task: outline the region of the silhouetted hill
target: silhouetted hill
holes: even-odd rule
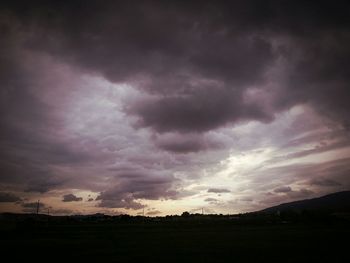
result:
[[[317,198],[303,200],[286,203],[281,204],[276,206],[270,207],[260,211],[261,212],[270,213],[274,213],[278,211],[282,212],[289,211],[304,211],[308,210],[326,212],[334,213],[337,212],[350,212],[350,191],[345,191],[341,192],[334,193]]]

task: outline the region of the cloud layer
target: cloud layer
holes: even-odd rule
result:
[[[248,202],[257,207],[284,198],[295,198],[344,188],[350,186],[347,177],[350,140],[348,130],[350,58],[349,1],[310,1],[303,3],[288,1],[193,1],[166,3],[162,1],[92,1],[56,1],[3,1],[0,5],[0,127],[0,199],[7,203],[22,201],[22,195],[31,200],[39,196],[60,199],[64,202],[90,200],[84,209],[91,211],[106,209],[136,210],[163,202],[187,200],[191,196],[216,206]],[[210,194],[226,193],[216,201]],[[94,196],[85,199],[86,192]]]

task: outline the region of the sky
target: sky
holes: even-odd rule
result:
[[[185,211],[230,214],[254,211],[282,203],[350,189],[350,102],[350,5],[348,1],[289,1],[285,0],[211,1],[25,1],[5,1],[0,2],[0,212],[34,212],[40,199],[40,212],[58,215],[103,213],[114,215],[122,214],[155,216],[179,214]]]

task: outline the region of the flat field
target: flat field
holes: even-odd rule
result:
[[[350,262],[350,229],[348,224],[285,224],[239,225],[228,222],[208,222],[204,223],[192,222],[134,222],[130,223],[100,222],[93,223],[81,222],[52,223],[47,225],[44,223],[8,225],[2,225],[0,232],[0,245],[3,257],[15,260],[23,260],[37,262],[63,261],[90,262]]]

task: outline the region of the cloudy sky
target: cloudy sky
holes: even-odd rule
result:
[[[0,3],[0,211],[32,212],[39,198],[42,213],[49,207],[54,214],[122,213],[155,215],[180,214],[184,211],[196,212],[203,208],[205,213],[234,213],[252,211],[289,201],[314,197],[333,192],[350,189],[350,86],[350,5],[348,1],[291,1],[281,0],[259,1],[122,1],[12,1]]]

